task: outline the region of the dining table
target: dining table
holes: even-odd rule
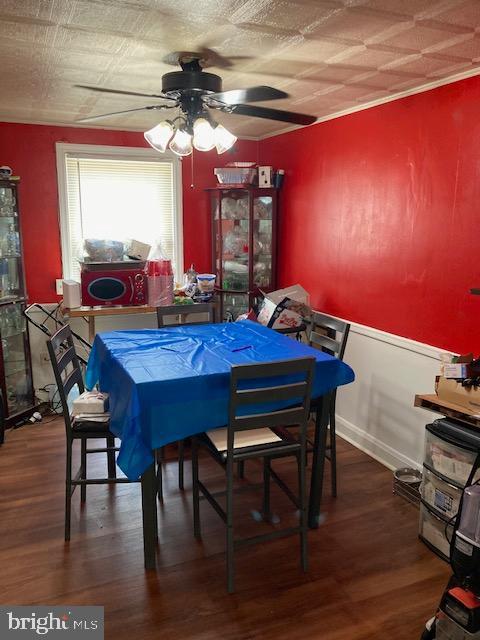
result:
[[[233,365],[250,364],[310,356],[316,359],[311,398],[317,400],[317,415],[314,438],[308,513],[308,521],[311,528],[318,528],[331,397],[336,388],[354,381],[354,372],[347,364],[332,356],[250,320],[236,322],[165,327],[159,329],[121,330],[96,334],[89,359],[86,374],[86,388],[91,389],[96,385],[109,395],[110,430],[121,441],[117,464],[131,481],[141,478],[144,561],[146,569],[156,568],[157,525],[155,451],[166,445],[212,429],[225,427],[228,422],[230,372]]]

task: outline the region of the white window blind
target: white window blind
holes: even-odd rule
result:
[[[86,154],[67,152],[64,156],[64,207],[60,209],[64,218],[62,222],[62,240],[64,277],[79,280],[81,270],[77,259],[83,255],[83,240],[91,238],[126,241],[132,238],[153,245],[158,239],[178,274],[182,269],[179,245],[179,216],[174,162],[132,158],[115,158],[99,155],[90,157]]]

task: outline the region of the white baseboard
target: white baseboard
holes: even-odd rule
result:
[[[388,468],[394,470],[403,467],[408,467],[421,469],[421,465],[401,453],[390,446],[378,440],[345,419],[337,415],[336,418],[336,434],[365,453]]]

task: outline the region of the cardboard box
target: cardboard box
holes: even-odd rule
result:
[[[133,259],[146,261],[148,258],[151,249],[151,245],[132,239],[128,247],[127,252],[128,257]]]
[[[288,288],[279,290],[266,294],[261,310],[258,316],[257,321],[265,326],[276,329],[281,328],[293,328],[301,326],[305,317],[309,316],[311,312],[309,305],[309,294],[298,284]]]
[[[104,392],[94,390],[92,391],[85,391],[76,398],[73,402],[73,406],[72,415],[77,416],[87,414],[93,414],[97,415],[102,414],[107,411],[109,394]]]
[[[462,384],[453,379],[448,379],[439,375],[436,380],[436,392],[439,399],[459,406],[459,409],[466,409],[473,415],[480,415],[480,388],[469,387],[463,387]]]

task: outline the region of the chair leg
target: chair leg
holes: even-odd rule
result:
[[[242,460],[237,463],[237,474],[240,479],[244,479],[245,475],[245,461]]]
[[[111,450],[107,452],[108,476],[110,478],[116,478],[116,466],[115,451]],[[114,436],[108,436],[106,439],[107,447],[115,447],[115,440]]]
[[[178,478],[179,488],[182,492],[184,489],[184,459],[185,441],[181,439],[178,443]]]
[[[157,496],[160,501],[163,501],[163,488],[162,465],[162,459],[161,450],[155,450],[156,476],[156,486]]]
[[[65,511],[65,541],[70,541],[71,516],[71,488],[72,470],[71,466],[72,462],[72,441],[68,439],[67,441],[66,462],[66,488]]]
[[[192,476],[193,511],[194,523],[194,535],[196,539],[201,539],[200,512],[199,480],[198,453],[198,446],[197,439],[193,436],[191,443]]]
[[[304,572],[308,571],[308,559],[307,536],[307,517],[306,480],[305,456],[301,453],[297,456],[298,472],[299,495],[300,511],[300,533],[301,555],[301,565]]]
[[[227,479],[227,493],[226,497],[227,517],[227,534],[226,538],[227,548],[226,552],[227,556],[227,589],[230,594],[234,592],[234,584],[235,580],[234,571],[234,541],[233,518],[233,461],[230,457],[227,461],[226,471]]]
[[[336,453],[336,430],[335,407],[335,401],[333,400],[332,405],[330,412],[329,429],[330,433],[330,457],[331,479],[331,489],[333,497],[337,497],[337,476]]]
[[[263,474],[263,497],[262,514],[265,521],[269,521],[271,516],[270,509],[270,459],[264,457]]]
[[[87,455],[86,451],[87,445],[87,440],[82,438],[81,443],[81,478],[86,480],[87,476]],[[84,483],[81,487],[81,501],[82,503],[86,502],[86,491],[87,487]]]

